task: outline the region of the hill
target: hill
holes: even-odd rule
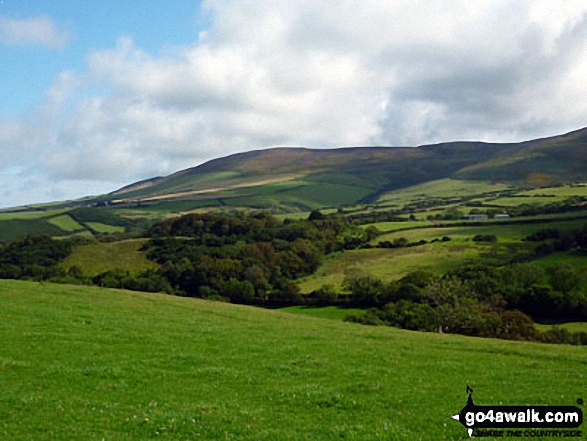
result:
[[[211,201],[226,205],[245,206],[272,205],[277,208],[300,207],[307,209],[327,206],[350,205],[360,202],[372,202],[385,192],[441,179],[452,178],[461,180],[498,182],[525,187],[536,187],[542,185],[587,180],[587,128],[564,135],[514,144],[496,144],[476,142],[456,142],[416,147],[373,147],[318,150],[299,148],[279,148],[248,152],[213,160],[197,167],[187,169],[163,178],[157,178],[125,187],[109,195],[112,204],[160,203],[164,201],[188,200]]]
[[[416,147],[371,147],[328,149],[278,148],[241,153],[218,159],[163,177],[157,177],[132,184],[106,195],[78,200],[0,210],[0,243],[31,235],[99,237],[105,234],[143,231],[150,224],[167,216],[202,210],[228,211],[238,209],[266,210],[285,216],[306,216],[314,209],[343,209],[348,213],[394,209],[396,213],[408,215],[426,210],[426,216],[436,214],[432,211],[458,205],[467,213],[474,207],[490,207],[507,210],[518,205],[545,205],[575,197],[574,205],[585,202],[587,195],[587,128],[566,135],[514,144],[495,144],[476,142],[458,142]]]
[[[251,440],[328,440],[341,439],[450,440],[466,438],[465,430],[449,417],[460,410],[466,402],[465,386],[473,386],[477,404],[574,405],[584,392],[584,373],[587,357],[584,348],[480,339],[370,327],[253,308],[163,295],[24,282],[0,281],[1,327],[0,370],[3,392],[0,402],[0,434],[10,440],[99,439],[136,440],[154,439]]]

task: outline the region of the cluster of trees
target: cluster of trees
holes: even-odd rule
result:
[[[103,287],[125,289],[136,291],[151,292],[160,292],[173,293],[172,288],[161,272],[153,269],[148,269],[135,274],[131,274],[127,271],[123,270],[111,270],[101,273],[94,277],[90,278],[85,278],[81,272],[76,274],[76,267],[72,267],[69,271],[69,275],[88,284],[91,284]]]
[[[583,228],[571,230],[561,231],[556,228],[549,228],[540,230],[527,236],[525,240],[542,243],[536,249],[537,254],[542,255],[549,254],[556,251],[565,251],[574,250],[586,252],[587,250],[587,224]]]
[[[162,265],[161,273],[175,292],[181,295],[209,298],[226,298],[232,302],[275,306],[279,305],[300,304],[302,300],[295,279],[316,272],[324,255],[341,250],[358,248],[373,239],[375,232],[360,228],[342,217],[326,217],[314,211],[307,220],[287,220],[283,222],[268,214],[262,212],[249,215],[241,213],[230,217],[212,214],[192,214],[175,219],[164,221],[151,228],[149,234],[152,238],[147,245],[148,257]]]
[[[467,266],[439,278],[425,271],[416,271],[395,282],[387,283],[371,277],[357,277],[345,280],[345,288],[350,294],[348,301],[350,305],[372,308],[362,314],[350,315],[347,320],[369,324],[382,324],[420,331],[436,331],[476,336],[510,339],[587,344],[587,333],[572,334],[558,329],[543,334],[535,329],[533,320],[550,321],[587,320],[587,294],[584,289],[583,274],[573,267],[560,265],[545,269],[529,264],[515,264],[500,268],[485,266]]]
[[[0,247],[0,278],[6,278],[32,280],[46,280],[65,275],[64,272],[58,267],[58,263],[67,257],[72,251],[72,244],[68,241],[61,241],[55,240],[47,236],[39,236],[37,237],[28,237],[24,239],[15,241]]]
[[[68,240],[57,240],[47,236],[34,236],[12,242],[0,247],[0,279],[14,279],[90,285],[95,285],[112,288],[121,288],[139,291],[152,292],[172,292],[170,285],[161,273],[155,270],[148,270],[133,274],[123,270],[113,270],[102,273],[94,277],[90,277],[84,274],[79,267],[75,266],[66,269],[59,264],[71,254],[74,246],[85,243],[84,239]]]
[[[437,238],[434,239],[429,242],[427,240],[423,239],[415,242],[411,242],[407,239],[402,237],[394,239],[393,241],[381,241],[374,247],[379,248],[389,249],[398,248],[402,248],[418,246],[424,245],[429,243],[446,242],[452,239],[448,236],[443,236],[441,239]],[[369,243],[363,247],[366,248],[373,248]]]

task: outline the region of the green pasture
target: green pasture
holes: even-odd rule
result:
[[[344,308],[333,306],[318,307],[304,306],[292,306],[290,307],[280,308],[279,311],[288,313],[304,315],[320,318],[340,321],[350,314],[366,312],[364,309],[354,308]]]
[[[550,227],[565,229],[580,228],[585,224],[585,220],[578,219],[565,221],[530,224],[505,224],[472,226],[454,226],[422,228],[415,224],[413,229],[386,233],[373,240],[372,244],[404,238],[413,243],[423,239],[429,241],[449,236],[451,241],[404,248],[384,249],[368,249],[340,252],[327,256],[317,272],[300,280],[299,285],[302,293],[309,293],[328,283],[340,290],[343,281],[347,276],[367,275],[389,281],[398,279],[410,272],[421,269],[443,274],[466,264],[474,263],[499,264],[529,255],[537,244],[523,241],[526,236],[538,230]],[[537,260],[541,265],[550,266],[561,263],[570,263],[575,266],[587,265],[586,257],[568,256],[563,258],[557,253]],[[497,243],[475,242],[471,239],[477,235],[496,235]],[[390,228],[389,223],[372,224],[378,228]]]
[[[99,233],[121,233],[125,231],[125,228],[121,226],[115,226],[103,223],[97,222],[86,222],[86,224],[90,229]]]
[[[190,211],[196,209],[206,207],[214,207],[222,205],[217,199],[202,199],[200,200],[182,200],[166,202],[161,202],[147,205],[143,207],[137,207],[136,210],[139,213],[152,212],[157,214],[166,213],[173,213]]]
[[[546,228],[552,228],[567,229],[580,228],[586,224],[586,220],[578,219],[576,220],[555,221],[557,222],[548,221],[536,223],[520,224],[505,224],[503,220],[500,223],[488,225],[455,226],[422,228],[414,229],[406,231],[398,231],[385,234],[377,238],[374,242],[385,241],[391,241],[398,238],[403,237],[411,241],[415,241],[423,239],[429,240],[446,236],[456,239],[464,240],[477,235],[495,234],[500,241],[512,242],[519,242],[533,232]]]
[[[7,242],[29,236],[47,235],[50,236],[62,236],[68,233],[67,232],[56,226],[49,223],[44,219],[13,219],[11,220],[0,220],[0,242]]]
[[[462,180],[447,178],[432,181],[385,193],[379,197],[378,202],[404,202],[415,199],[424,199],[432,197],[460,197],[508,190],[512,188],[507,185],[499,183],[493,183],[486,181],[480,181]]]
[[[499,206],[504,207],[516,207],[520,205],[526,204],[531,205],[544,205],[563,200],[555,198],[538,196],[531,196],[519,197],[513,196],[511,197],[489,198],[484,198],[474,199],[473,201],[481,202],[486,204]]]
[[[67,232],[72,232],[85,229],[84,227],[68,215],[64,214],[59,216],[53,217],[47,220],[47,222],[58,227],[59,228]]]
[[[587,322],[571,322],[567,323],[563,323],[554,325],[550,324],[535,324],[536,328],[541,331],[547,331],[554,326],[561,328],[573,333],[578,332],[587,332]]]
[[[410,272],[421,269],[428,270],[441,274],[465,264],[477,261],[484,255],[490,255],[495,252],[503,254],[506,250],[500,250],[499,246],[478,243],[460,244],[448,242],[406,248],[386,249],[367,249],[347,251],[333,254],[326,257],[317,272],[300,280],[299,285],[302,293],[309,293],[327,284],[333,285],[337,289],[341,288],[343,280],[349,276],[372,276],[387,281],[396,280]]]
[[[466,385],[473,387],[476,404],[543,405],[572,405],[584,395],[587,378],[587,352],[581,347],[503,341],[366,326],[287,313],[164,295],[14,281],[0,281],[0,384],[0,437],[9,440],[217,440],[394,440],[398,441],[467,440],[465,429],[449,417],[466,405]]]
[[[583,183],[584,184],[578,184],[566,185],[557,187],[543,188],[538,188],[530,190],[521,191],[517,192],[517,195],[522,196],[552,196],[560,198],[567,198],[575,196],[587,196],[587,184]]]
[[[0,212],[0,221],[13,220],[23,220],[40,219],[58,215],[66,212],[68,209],[61,209],[57,210],[50,210],[46,211],[42,210],[32,211],[4,211]]]
[[[150,268],[156,268],[157,264],[147,259],[145,253],[139,250],[146,241],[145,239],[128,240],[102,243],[98,242],[90,244],[75,247],[71,255],[66,258],[62,263],[62,267],[66,269],[76,266],[82,270],[83,274],[89,276],[93,276],[109,270],[115,270],[119,269],[128,271],[132,274]]]
[[[430,226],[434,223],[427,221],[403,221],[401,222],[382,222],[367,224],[360,226],[363,228],[368,228],[369,226],[373,226],[377,228],[381,233],[388,233],[400,230],[406,230],[421,227]]]

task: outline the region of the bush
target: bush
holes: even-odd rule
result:
[[[336,305],[338,302],[339,294],[334,289],[331,285],[324,285],[317,290],[311,293],[309,297],[314,299],[316,306],[323,306]]]
[[[497,242],[497,238],[496,235],[489,234],[491,235],[478,235],[474,236],[472,240],[476,242]]]

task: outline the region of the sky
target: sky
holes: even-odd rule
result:
[[[320,148],[340,146],[411,146],[457,140],[513,142],[560,134],[587,126],[587,2],[571,0],[448,0],[432,2],[428,0],[216,0],[163,2],[132,0],[57,1],[0,0],[0,207],[18,206],[106,193],[138,180],[165,175],[232,153],[278,146],[302,146]]]

